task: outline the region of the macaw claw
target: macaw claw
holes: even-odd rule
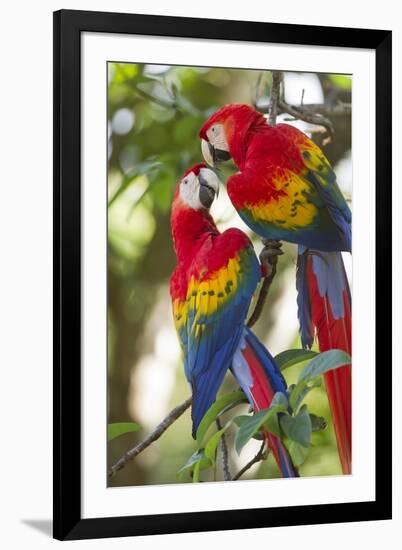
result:
[[[281,241],[270,239],[264,239],[263,241],[264,247],[260,253],[259,257],[261,265],[262,271],[264,277],[270,277],[274,271],[276,267],[278,259],[278,256],[285,254],[281,249],[282,245]]]

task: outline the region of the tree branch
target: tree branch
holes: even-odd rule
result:
[[[271,274],[267,277],[265,277],[261,287],[255,307],[252,314],[249,319],[247,323],[247,327],[252,328],[260,317],[272,282],[276,274],[276,263],[272,265],[272,269]]]
[[[257,454],[232,478],[232,482],[237,480],[248,470],[255,464],[258,462],[266,459],[269,452],[265,450],[265,441],[264,441],[261,446]]]
[[[154,103],[165,108],[170,108],[178,110],[178,106],[177,106],[176,102],[169,102],[159,98],[143,90],[133,83],[130,83],[133,91],[144,99]]]
[[[276,122],[276,118],[278,113],[278,108],[280,104],[280,86],[282,81],[283,73],[280,71],[272,71],[272,79],[271,96],[271,100],[269,108],[269,115],[268,119],[270,125],[275,126]]]
[[[298,108],[289,105],[283,100],[279,100],[279,109],[281,113],[287,113],[294,117],[303,121],[322,126],[326,129],[330,136],[333,137],[334,133],[334,128],[332,122],[327,118],[320,114],[314,113],[304,107]]]
[[[303,91],[300,105],[290,105],[285,102],[284,98],[283,87],[282,94],[280,85],[283,78],[283,73],[279,71],[272,71],[271,103],[267,109],[261,108],[261,112],[268,113],[268,120],[270,125],[275,125],[277,115],[286,113],[297,119],[316,125],[323,126],[327,131],[332,139],[334,135],[334,127],[329,117],[351,116],[351,104],[340,102],[334,105],[316,104],[311,104],[307,106],[303,104],[304,90]]]
[[[225,434],[223,432],[220,442],[222,461],[222,468],[224,476],[224,481],[229,481],[232,479],[229,467],[229,460],[228,451]],[[218,430],[222,430],[222,426],[219,418],[216,418],[216,423]]]
[[[128,451],[109,469],[108,476],[109,478],[116,474],[121,469],[125,467],[127,463],[136,457],[160,437],[190,406],[192,402],[192,397],[189,397],[188,399],[173,409],[160,423],[151,434],[150,434],[140,443]]]
[[[295,105],[291,106],[299,112],[307,114],[314,113],[325,117],[350,116],[351,114],[351,103],[346,103],[341,102],[332,105],[324,104],[307,104]]]
[[[286,104],[286,108],[287,107],[294,108],[292,109],[297,110],[298,113],[302,113],[308,116],[310,113],[314,113],[317,115],[321,115],[325,117],[343,117],[351,115],[351,103],[346,103],[340,102],[336,104],[331,105],[327,104],[310,104],[290,105],[285,103],[282,97],[281,102]],[[256,107],[261,113],[265,114],[269,114],[269,107]],[[282,112],[287,112],[286,110],[282,110],[279,108],[279,114]]]

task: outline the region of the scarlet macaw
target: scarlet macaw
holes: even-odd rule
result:
[[[174,197],[171,216],[171,225],[177,265],[171,277],[170,288],[175,323],[184,356],[184,366],[187,379],[191,386],[193,397],[192,406],[193,438],[204,415],[214,401],[227,370],[231,370],[256,412],[269,406],[276,391],[287,394],[286,384],[271,355],[251,331],[244,325],[251,300],[261,276],[261,267],[249,239],[242,231],[233,228],[220,233],[208,211],[219,189],[219,181],[215,173],[203,164],[198,164],[187,171],[178,183]],[[274,435],[266,432],[265,437],[274,454],[277,463],[284,477],[294,477],[298,474],[283,443]]]
[[[207,120],[200,132],[204,157],[209,165],[232,158],[240,171],[227,180],[227,190],[232,203],[245,223],[261,237],[288,241],[299,245],[298,264],[296,283],[298,291],[298,312],[302,346],[311,348],[316,328],[320,351],[337,348],[351,354],[351,298],[342,258],[341,251],[351,251],[351,212],[336,182],[336,175],[321,149],[302,132],[289,124],[269,125],[265,117],[250,106],[232,103],[220,109]],[[343,473],[351,473],[351,364],[325,374],[326,386],[335,429]]]

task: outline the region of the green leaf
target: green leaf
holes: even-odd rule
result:
[[[275,361],[281,371],[294,365],[308,360],[316,356],[317,352],[311,350],[297,349],[290,349],[275,355]]]
[[[196,466],[199,474],[200,469],[204,469],[208,468],[212,465],[210,460],[206,457],[203,449],[195,451],[188,460],[184,466],[177,471],[176,476],[180,480],[186,472],[194,472]]]
[[[298,443],[304,447],[309,447],[311,440],[312,426],[309,414],[306,405],[304,405],[296,416],[284,415],[280,417],[279,423],[285,434],[289,439]]]
[[[271,413],[270,409],[265,409],[260,411],[252,416],[249,416],[247,422],[243,422],[238,431],[235,438],[235,447],[238,454],[240,454],[241,450],[260,428],[264,423],[268,417]]]
[[[267,423],[272,416],[276,416],[278,412],[282,412],[287,413],[288,403],[286,396],[282,392],[277,392],[274,396],[270,407],[260,411],[252,416],[248,417],[248,421],[242,421],[235,438],[235,447],[238,454],[239,454],[248,441],[255,435],[263,425],[268,429]]]
[[[289,403],[292,411],[296,412],[298,408],[308,393],[313,389],[317,387],[321,386],[321,380],[318,378],[310,384],[304,381],[302,381],[297,384],[293,386],[289,394]]]
[[[288,446],[288,450],[291,456],[293,464],[296,466],[302,465],[305,461],[309,453],[310,449],[305,447],[294,441],[290,441]]]
[[[315,432],[322,431],[326,429],[327,427],[327,422],[325,418],[321,416],[320,416],[310,413],[310,419],[312,427],[312,431]]]
[[[213,466],[215,462],[216,450],[220,440],[224,433],[227,426],[220,430],[215,433],[209,440],[205,447],[204,451],[205,455],[212,463]]]
[[[219,399],[214,402],[208,410],[201,421],[197,431],[196,438],[197,441],[200,447],[209,428],[219,414],[230,405],[236,403],[236,402],[240,403],[246,401],[244,393],[240,390],[239,391],[233,392],[226,394]]]
[[[308,382],[317,376],[344,365],[350,364],[351,360],[350,356],[342,350],[333,349],[328,351],[321,353],[312,359],[306,366],[301,373],[298,381]]]
[[[264,424],[264,425],[268,431],[268,432],[272,433],[280,438],[281,432],[279,424],[279,419],[278,414],[273,414],[269,416]]]
[[[250,418],[250,415],[241,415],[232,419],[233,422],[240,428],[243,424],[248,422]],[[260,442],[263,438],[263,433],[259,430],[253,435],[253,439],[259,440]]]
[[[285,409],[283,410],[287,410],[288,406],[288,400],[286,396],[286,395],[281,392],[276,392],[273,397],[270,407],[271,408],[280,407]]]
[[[123,422],[117,423],[108,424],[108,442],[123,434],[131,432],[135,432],[139,430],[141,426],[135,423],[131,422]]]
[[[193,483],[199,483],[200,481],[200,462],[196,462],[193,473]]]
[[[240,415],[238,416],[233,418],[233,421],[239,428],[250,420],[250,415]]]

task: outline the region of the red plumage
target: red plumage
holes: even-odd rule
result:
[[[286,384],[271,355],[245,325],[249,305],[261,275],[260,266],[248,236],[238,229],[232,228],[220,234],[207,208],[191,208],[192,200],[184,201],[189,196],[176,190],[171,215],[172,233],[178,264],[171,278],[170,286],[175,322],[183,352],[185,373],[193,391],[192,416],[194,437],[203,416],[213,402],[227,370],[231,369],[256,412],[269,407],[276,391],[286,393]],[[287,450],[278,437],[266,432],[265,438],[284,477],[298,477]],[[243,354],[245,363],[237,371],[233,363],[236,353]],[[191,172],[196,174],[204,165],[198,165],[198,171],[192,168],[186,172],[181,181]]]
[[[208,271],[205,276],[207,277],[227,264],[229,258],[250,245],[250,241],[245,233],[235,228],[229,229],[222,234],[218,230],[214,221],[207,210],[194,210],[183,203],[178,195],[174,200],[171,215],[171,224],[175,251],[179,261],[186,270],[191,267],[188,277],[194,274],[199,274],[208,264]]]
[[[259,112],[246,105],[231,104],[224,107],[211,116],[201,129],[199,134],[202,139],[208,140],[206,133],[209,128],[216,123],[223,125],[230,153],[235,163],[240,170],[244,170],[246,162],[250,160],[250,168],[257,163],[256,172],[274,166],[281,166],[285,168],[300,170],[304,167],[303,160],[298,146],[307,140],[306,136],[301,132],[287,124],[279,124],[273,127],[268,124],[266,118]]]
[[[279,372],[271,378],[267,376],[267,372],[256,352],[247,340],[242,350],[242,354],[249,368],[253,382],[248,391],[252,398],[254,411],[257,412],[268,408],[271,404],[276,391],[283,391],[281,387],[281,382],[285,383]],[[272,451],[278,467],[286,477],[298,477],[298,470],[294,466],[287,450],[280,438],[269,432],[264,429],[263,434],[267,445]],[[271,362],[271,368],[275,364]],[[277,377],[275,382],[273,377]]]
[[[252,374],[253,381],[254,383],[250,391],[253,398],[255,412],[268,408],[272,402],[273,392],[266,381],[266,375],[259,361],[251,347],[247,345],[243,351],[243,355],[246,360]],[[278,446],[280,444],[280,440],[272,434],[268,432],[265,432],[265,437],[267,444],[272,450],[276,461],[280,468],[280,460]]]
[[[229,152],[240,171],[227,181],[228,196],[246,224],[263,238],[284,240],[300,245],[300,255],[307,249],[318,252],[325,264],[327,254],[338,253],[339,265],[343,267],[340,251],[351,251],[351,215],[350,210],[336,182],[336,176],[322,151],[302,132],[288,124],[269,125],[265,117],[250,106],[233,104],[220,109],[206,121],[200,132],[200,137],[214,147],[213,141],[218,132],[217,149]],[[335,283],[339,274],[333,272],[318,281],[322,274],[313,272],[310,259],[305,262],[300,262],[303,267],[298,271],[299,285],[299,311],[303,345],[309,348],[312,344],[314,331],[311,326],[308,337],[302,336],[308,317],[317,333],[320,350],[339,349],[351,354],[351,314],[347,280],[344,274],[343,294],[334,295],[333,289],[342,288],[331,285],[332,294],[323,289],[333,276]],[[351,473],[351,366],[348,365],[326,375],[325,380],[336,432],[343,473]],[[343,302],[345,313],[337,317],[331,309],[330,296],[337,308]],[[305,266],[308,271],[306,280],[303,271]],[[215,134],[211,133],[215,124]],[[306,306],[312,309],[307,313]],[[303,278],[308,284],[302,284]]]
[[[330,303],[326,296],[321,296],[318,288],[317,281],[312,265],[312,256],[307,259],[307,273],[311,304],[312,323],[316,328],[320,351],[323,352],[332,349],[340,349],[351,355],[352,351],[351,338],[351,314],[349,298],[346,289],[347,281],[345,281],[345,288],[343,296],[345,316],[335,320]],[[352,412],[351,408],[352,398],[352,388],[351,365],[349,364],[332,371],[325,373],[324,377],[335,430],[337,439],[340,458],[343,472],[349,474],[351,473],[352,423]]]

